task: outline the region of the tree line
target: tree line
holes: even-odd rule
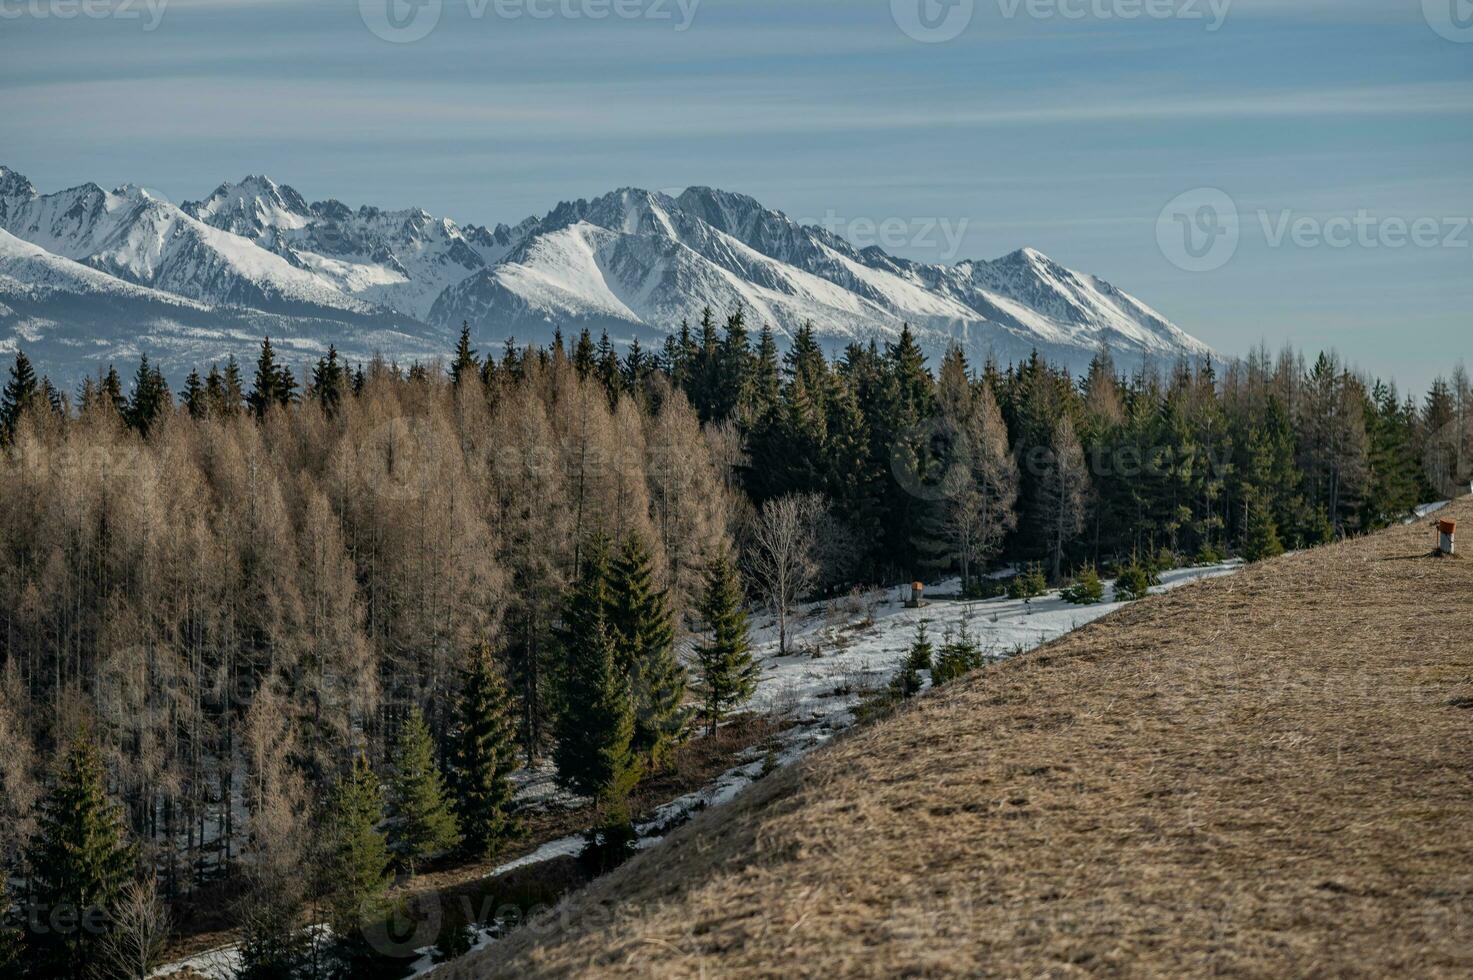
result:
[[[123,959],[154,946],[162,908],[229,885],[255,977],[366,971],[364,929],[384,912],[388,875],[450,851],[490,860],[517,832],[511,770],[545,759],[564,787],[597,802],[591,849],[614,861],[629,847],[627,794],[696,731],[714,731],[755,689],[745,610],[755,600],[772,611],[785,650],[789,610],[803,598],[867,583],[957,575],[974,591],[999,561],[1098,592],[1096,569],[1243,555],[1253,559],[1386,525],[1420,502],[1464,491],[1473,454],[1473,393],[1461,368],[1417,402],[1325,355],[1257,352],[1224,367],[1186,362],[1121,374],[1102,350],[1080,379],[1041,360],[974,365],[955,347],[932,368],[908,329],[886,345],[854,343],[832,358],[805,327],[781,349],[769,328],[751,335],[740,310],[718,325],[710,310],[651,352],[589,335],[480,356],[466,329],[446,365],[344,364],[333,349],[298,378],[265,340],[248,384],[234,359],[188,376],[178,396],[145,357],[127,387],[112,368],[66,395],[18,356],[0,398],[0,725],[10,751],[0,758],[0,856],[21,907],[105,908],[114,930],[55,932],[64,942],[0,930],[0,951],[41,943],[12,962],[67,964],[96,958],[106,937],[130,936]],[[343,941],[326,950],[298,926],[308,907]],[[940,661],[971,662],[963,643]]]

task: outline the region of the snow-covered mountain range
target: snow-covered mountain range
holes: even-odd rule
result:
[[[720,317],[740,306],[750,322],[787,335],[807,321],[833,349],[857,339],[893,339],[907,322],[933,354],[956,341],[979,359],[990,353],[1005,364],[1035,351],[1078,368],[1103,344],[1125,365],[1147,360],[1213,356],[1211,350],[1138,300],[1095,277],[1067,270],[1036,251],[1024,248],[997,260],[935,266],[892,256],[877,247],[860,249],[823,228],[801,225],[743,195],[698,186],[673,196],[633,189],[558,205],[542,217],[488,229],[413,210],[389,211],[330,200],[310,204],[292,188],[260,175],[221,185],[205,199],[178,205],[132,184],[108,193],[94,183],[44,195],[24,176],[0,166],[0,356],[22,346],[53,378],[69,381],[110,361],[128,361],[145,352],[176,374],[234,353],[245,360],[268,332],[290,358],[316,358],[332,341],[351,359],[379,353],[405,361],[446,355],[463,320],[484,349],[509,336],[540,342],[557,328],[606,330],[617,340],[655,341],[709,305]]]

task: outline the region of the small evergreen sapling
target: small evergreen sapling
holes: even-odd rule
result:
[[[1256,496],[1246,504],[1248,511],[1246,536],[1243,548],[1243,558],[1250,563],[1257,562],[1277,557],[1283,554],[1285,549],[1279,537],[1278,529],[1269,508],[1261,503]]]
[[[412,874],[416,863],[452,848],[459,840],[458,825],[448,799],[442,776],[434,761],[431,735],[421,712],[414,707],[400,732],[394,755],[390,797],[390,835],[391,847],[401,865]]]
[[[920,693],[925,682],[921,675],[922,671],[932,671],[934,650],[928,636],[926,623],[922,622],[917,625],[916,635],[905,664],[893,683],[893,688],[896,695],[902,699],[908,699]]]
[[[1088,565],[1080,573],[1075,583],[1063,591],[1062,596],[1067,602],[1077,605],[1091,605],[1103,602],[1104,596],[1104,586],[1094,565]]]
[[[1151,584],[1151,574],[1134,556],[1130,563],[1120,569],[1114,587],[1114,597],[1116,601],[1134,601],[1147,597]]]
[[[1040,565],[1035,563],[1029,565],[1024,572],[1013,579],[1010,588],[1010,597],[1014,599],[1021,599],[1028,602],[1045,594],[1048,586],[1047,580]]]
[[[967,624],[963,622],[957,633],[947,635],[932,673],[933,684],[941,686],[976,670],[985,665],[985,657],[981,649],[971,635]]]

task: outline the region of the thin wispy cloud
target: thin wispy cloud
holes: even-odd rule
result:
[[[995,256],[1025,242],[1132,289],[1219,348],[1240,350],[1264,334],[1290,333],[1310,305],[1345,323],[1347,345],[1420,371],[1404,348],[1466,327],[1466,304],[1449,279],[1466,280],[1468,256],[1438,250],[1349,256],[1329,250],[1271,251],[1247,240],[1233,266],[1207,277],[1184,274],[1162,258],[1153,230],[1164,202],[1195,187],[1222,188],[1245,208],[1331,215],[1361,210],[1473,215],[1473,177],[1464,165],[1473,147],[1473,48],[1438,35],[1417,3],[1352,0],[1234,0],[1219,31],[1182,21],[1008,17],[997,0],[978,0],[970,25],[948,44],[918,44],[898,28],[888,0],[703,0],[688,31],[643,22],[470,18],[465,2],[446,0],[441,28],[417,44],[390,45],[369,33],[353,0],[171,0],[156,32],[110,21],[24,19],[0,23],[0,80],[9,98],[0,122],[0,161],[27,172],[41,187],[138,181],[183,201],[249,171],[270,173],[316,198],[423,208],[471,222],[509,221],[618,186],[677,187],[701,183],[748,191],[791,214],[969,218],[965,255]],[[1388,280],[1424,298],[1413,306],[1389,299]],[[1398,340],[1377,342],[1373,324],[1396,320]]]

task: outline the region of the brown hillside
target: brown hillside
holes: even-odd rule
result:
[[[1428,559],[1432,533],[1420,524],[1263,565],[1136,605],[1028,656],[1006,663],[821,751],[683,830],[527,930],[445,972],[456,977],[799,977],[1005,975],[1473,976],[1473,558]],[[1449,512],[1473,529],[1473,500]]]

